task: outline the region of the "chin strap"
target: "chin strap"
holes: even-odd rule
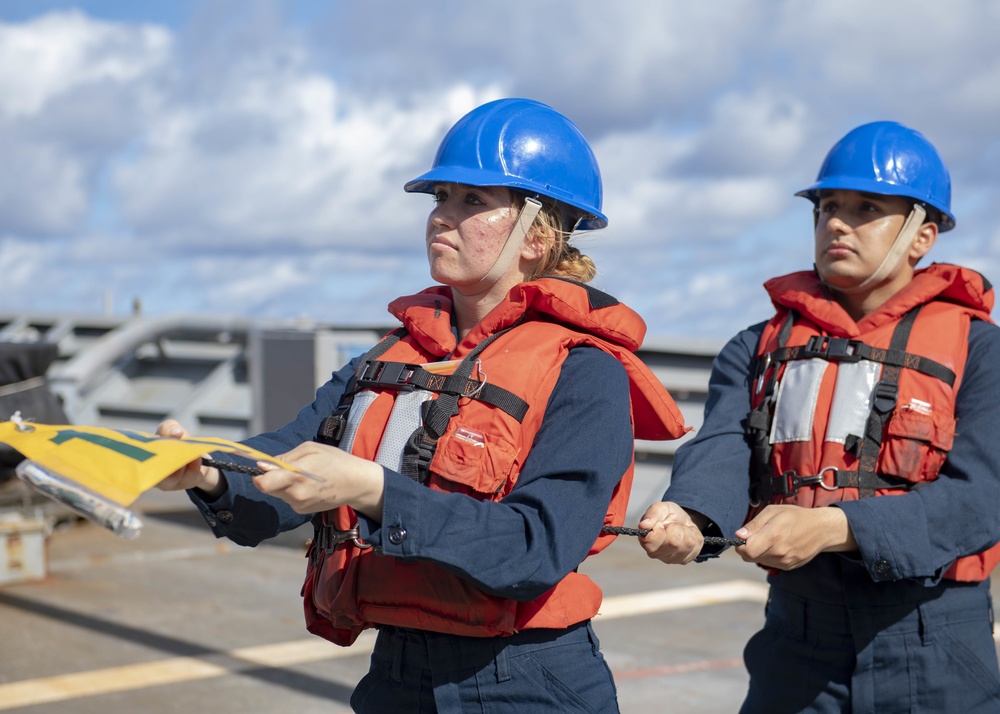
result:
[[[542,206],[541,202],[534,198],[527,197],[516,221],[510,232],[502,249],[488,273],[481,279],[477,285],[490,285],[498,280],[506,271],[520,249],[523,240],[527,235]]]
[[[915,203],[895,240],[880,265],[871,275],[856,286],[846,288],[836,287],[839,292],[849,294],[860,292],[872,285],[882,281],[899,262],[911,245],[913,240],[926,217],[926,210],[920,205]]]

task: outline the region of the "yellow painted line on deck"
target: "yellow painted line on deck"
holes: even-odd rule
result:
[[[740,601],[766,602],[768,591],[767,583],[743,580],[721,582],[613,597],[605,599],[595,620],[598,623],[606,620],[683,609],[722,604]]]
[[[17,682],[0,685],[0,710],[64,701],[84,697],[212,678],[238,673],[238,669],[222,666],[191,657],[178,657],[164,660]],[[339,658],[370,655],[375,639],[375,632],[364,632],[352,648],[339,648],[324,640],[316,638],[236,649],[223,654],[255,666],[278,668]]]
[[[175,658],[151,663],[119,667],[11,683],[0,686],[0,710],[64,701],[89,696],[222,676],[228,672],[225,668],[190,658]]]
[[[65,573],[86,570],[92,570],[96,567],[130,565],[143,563],[167,562],[214,556],[238,552],[230,543],[222,541],[211,545],[185,548],[178,548],[156,551],[139,551],[120,553],[113,555],[91,555],[86,557],[55,560],[49,563],[48,571],[52,573]]]
[[[239,673],[239,667],[226,666],[191,657],[178,657],[151,662],[0,684],[0,710],[64,701],[85,697],[225,676]],[[762,583],[744,580],[723,582],[605,598],[596,622],[625,617],[742,601],[765,602],[768,588]],[[225,656],[258,667],[279,668],[332,659],[370,655],[375,639],[375,631],[366,631],[351,648],[340,648],[320,638],[314,638],[235,649],[225,653],[214,653],[212,657]]]

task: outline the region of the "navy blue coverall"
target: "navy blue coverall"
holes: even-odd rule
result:
[[[823,553],[801,568],[771,575],[765,626],[748,643],[743,654],[751,682],[741,714],[794,712],[939,713],[1000,713],[1000,676],[993,636],[989,581],[967,584],[942,579],[942,575],[958,556],[980,552],[1000,539],[1000,329],[986,322],[972,321],[967,363],[956,401],[957,434],[939,478],[902,495],[837,503],[844,511],[860,550],[854,553]],[[739,333],[724,347],[714,362],[703,426],[695,438],[679,448],[665,499],[707,516],[723,534],[732,536],[747,514],[751,449],[744,432],[762,323]],[[698,560],[718,554],[706,548]]]

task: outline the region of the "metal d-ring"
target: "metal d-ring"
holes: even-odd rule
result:
[[[825,490],[830,491],[835,491],[839,488],[836,484],[836,475],[840,470],[836,467],[832,467],[828,466],[821,469],[819,473],[817,474],[820,478],[818,485]],[[835,475],[834,478],[834,486],[827,486],[822,478],[824,473],[831,470]]]

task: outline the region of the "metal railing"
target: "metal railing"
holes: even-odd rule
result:
[[[57,344],[59,355],[46,374],[51,390],[58,396],[71,423],[153,432],[164,418],[176,418],[194,434],[238,440],[289,421],[299,407],[311,401],[314,390],[336,369],[369,346],[390,326],[350,326],[218,316],[115,317],[62,314],[0,315],[0,341],[43,341]],[[700,427],[712,360],[723,343],[704,340],[648,338],[639,355],[674,396],[689,425]],[[637,515],[665,490],[675,449],[683,440],[667,442],[636,442],[636,476],[629,514]]]

